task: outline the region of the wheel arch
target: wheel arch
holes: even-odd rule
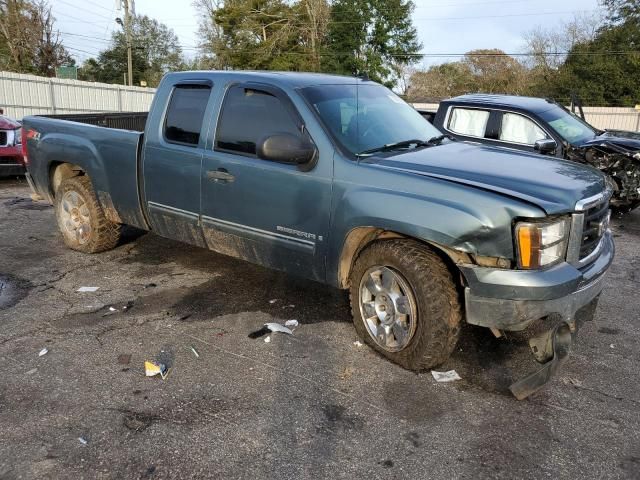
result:
[[[83,167],[66,161],[52,161],[49,166],[49,182],[48,186],[50,195],[52,199],[55,198],[56,191],[62,182],[67,179],[77,176],[86,175],[86,172]]]
[[[461,285],[464,281],[462,275],[457,265],[463,263],[469,264],[474,262],[469,254],[443,246],[437,243],[428,241],[395,231],[377,227],[369,226],[364,226],[351,229],[346,237],[342,247],[338,263],[338,271],[337,275],[338,287],[344,289],[349,288],[350,284],[349,280],[355,261],[360,253],[368,246],[374,242],[380,240],[397,238],[414,240],[419,242],[439,255],[453,274],[454,278],[458,278]]]

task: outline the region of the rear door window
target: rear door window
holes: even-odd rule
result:
[[[548,138],[547,134],[534,122],[525,116],[513,113],[503,113],[502,120],[500,129],[499,140],[512,143],[516,143],[530,146],[534,145],[536,141]]]
[[[235,86],[229,89],[224,102],[217,130],[215,146],[216,150],[221,150],[254,156],[256,152],[256,145],[263,138],[274,134],[289,133],[293,135],[300,135],[300,129],[291,112],[279,98],[265,91],[241,86]]]
[[[176,143],[189,146],[197,146],[199,142],[201,132],[205,113],[211,91],[211,87],[207,85],[193,84],[186,85],[176,85],[172,94],[167,111],[164,128],[164,136],[166,140],[171,143]]]
[[[486,130],[490,115],[489,111],[485,110],[462,108],[453,108],[451,112],[447,128],[453,132],[462,135],[481,138],[485,136]]]

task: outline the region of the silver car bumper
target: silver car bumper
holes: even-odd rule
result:
[[[567,263],[563,263],[543,271],[526,271],[495,269],[471,266],[461,268],[468,285],[465,289],[466,319],[468,323],[500,330],[517,331],[523,330],[534,321],[553,314],[558,315],[567,323],[572,323],[576,312],[594,300],[601,292],[604,286],[606,272],[613,260],[615,249],[611,233],[607,232],[603,237],[600,255],[591,264],[579,269]]]

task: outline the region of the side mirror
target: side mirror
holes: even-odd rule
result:
[[[540,140],[537,140],[534,145],[534,150],[542,154],[554,154],[557,148],[557,144],[555,140],[551,139],[544,139]]]
[[[278,133],[264,138],[259,141],[256,147],[256,152],[258,157],[263,159],[282,163],[302,165],[307,164],[312,161],[316,153],[316,147],[310,141],[303,137],[286,133]]]

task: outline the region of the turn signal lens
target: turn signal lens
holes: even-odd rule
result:
[[[564,219],[551,223],[533,223],[525,222],[516,224],[516,235],[518,251],[518,264],[521,269],[535,269],[554,264],[564,259],[566,254],[567,243],[569,232],[569,223],[568,219]]]

